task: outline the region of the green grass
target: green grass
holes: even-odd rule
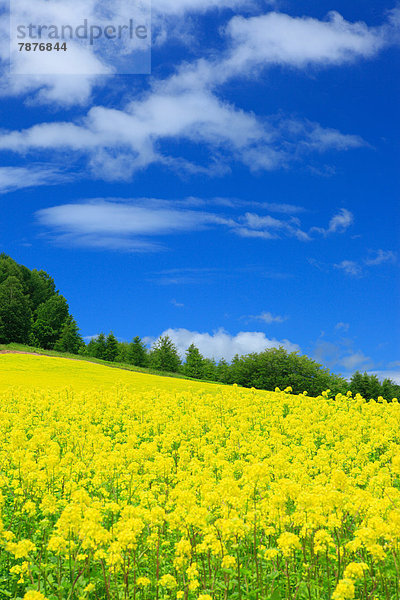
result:
[[[210,383],[220,383],[207,380],[194,379],[181,373],[175,373],[158,371],[150,368],[145,368],[132,365],[128,363],[120,363],[107,361],[93,357],[60,352],[52,350],[46,350],[16,343],[12,343],[8,344],[0,344],[0,352],[6,350],[10,351],[30,353],[46,356],[64,358],[94,363],[114,368],[136,372],[167,377],[171,377],[195,381]]]

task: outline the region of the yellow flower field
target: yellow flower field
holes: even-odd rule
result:
[[[306,395],[294,396],[287,391],[265,392],[137,374],[77,361],[21,355],[4,355],[0,357],[0,449],[1,521],[0,598],[24,598],[28,600],[128,599],[143,600],[198,600],[399,599],[400,519],[400,408],[398,403],[370,402],[346,396],[310,398]]]
[[[180,391],[192,389],[199,390],[199,382],[170,377],[161,377],[157,375],[151,375],[109,367],[85,361],[24,354],[0,354],[0,391],[14,387],[46,389],[64,389],[70,385],[75,391],[83,391],[93,387],[111,388],[121,384],[133,386],[138,391],[148,391],[155,388]],[[211,383],[202,383],[200,388],[214,391],[218,386]]]

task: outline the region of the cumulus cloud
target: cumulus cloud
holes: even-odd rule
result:
[[[164,155],[160,143],[174,139],[207,146],[211,159],[205,166],[213,169],[216,162],[237,160],[254,169],[276,169],[282,161],[280,149],[272,144],[272,129],[254,115],[235,108],[207,92],[198,93],[191,91],[173,96],[161,91],[149,94],[146,98],[132,102],[123,110],[110,109],[98,106],[91,109],[85,118],[76,123],[68,122],[44,123],[25,130],[0,134],[0,150],[9,150],[17,153],[34,152],[62,152],[78,159],[79,153],[87,155],[93,175],[103,178],[105,170],[107,179],[129,179],[133,173],[154,163],[186,170],[196,170],[196,166],[182,161],[181,157]]]
[[[361,369],[365,370],[373,367],[373,363],[370,357],[366,356],[361,350],[355,349],[353,340],[346,339],[339,343],[335,343],[321,339],[315,343],[314,355],[315,359],[320,363],[336,371],[345,371],[346,374],[351,374],[355,371]]]
[[[251,113],[247,113],[223,101],[211,92],[204,90],[188,90],[172,93],[167,91],[164,84],[149,93],[140,100],[131,101],[122,111],[98,106],[91,108],[85,117],[73,122],[60,122],[42,123],[21,131],[2,132],[0,136],[0,150],[8,150],[16,153],[37,152],[49,154],[59,153],[66,154],[73,160],[85,155],[93,175],[107,180],[130,179],[135,172],[156,163],[167,167],[190,172],[203,171],[211,174],[226,173],[225,166],[234,161],[239,161],[253,171],[272,170],[280,168],[299,158],[302,146],[308,150],[310,145],[308,141],[314,130],[318,130],[314,137],[313,148],[322,151],[327,147],[325,143],[318,147],[322,129],[318,124],[308,124],[306,128],[300,122],[298,129],[288,132],[286,121],[262,119]],[[162,145],[172,139],[184,141],[197,145],[204,145],[208,150],[208,160],[203,164],[194,164],[187,161],[181,156],[167,154]],[[354,138],[336,131],[335,141]],[[359,146],[364,143],[358,138],[353,143],[347,143],[348,148]],[[335,149],[342,150],[345,144],[341,142]]]
[[[344,356],[338,361],[338,364],[344,367],[347,371],[352,372],[359,369],[371,364],[371,358],[367,356],[361,351],[356,351],[358,352],[351,353]]]
[[[172,75],[164,79],[154,78],[148,91],[118,110],[95,105],[84,117],[71,122],[42,123],[22,131],[3,132],[0,138],[0,149],[21,153],[61,153],[70,160],[86,155],[93,176],[109,180],[128,179],[137,171],[156,163],[179,171],[204,172],[211,174],[225,173],[232,162],[239,161],[253,171],[270,170],[285,167],[308,152],[342,151],[367,146],[366,142],[357,135],[345,133],[308,121],[259,117],[224,101],[218,88],[229,79],[246,76],[258,76],[259,69],[277,64],[301,68],[312,64],[327,66],[373,56],[387,43],[386,26],[371,28],[361,23],[349,23],[335,13],[323,21],[271,12],[255,17],[233,17],[223,31],[227,49],[214,52],[214,57],[181,64]],[[42,100],[46,97],[53,101],[82,103],[89,99],[91,87],[95,82],[84,78],[33,76],[4,83],[3,90],[12,93],[32,92],[36,87]],[[209,160],[201,164],[194,164],[178,154],[170,155],[163,146],[172,139],[206,147]],[[202,2],[189,1],[176,4],[165,0],[165,9],[158,8],[160,14],[182,14],[186,11],[206,11],[213,5]],[[267,234],[249,233],[244,229],[242,234],[259,237]],[[236,7],[239,3],[227,3],[220,5]]]
[[[380,380],[389,379],[400,385],[400,370],[397,370],[389,369],[387,370],[380,370],[368,371],[368,374],[372,375],[376,375]]]
[[[212,60],[202,59],[193,64],[186,65],[180,69],[179,74],[171,83],[176,86],[189,85],[199,87],[220,85],[233,77],[258,75],[260,70],[277,65],[301,69],[307,68],[311,66],[326,67],[343,64],[372,57],[393,40],[388,34],[393,28],[393,22],[386,22],[382,27],[369,27],[363,22],[354,23],[348,22],[338,12],[330,12],[324,21],[307,17],[295,17],[279,12],[268,13],[252,17],[237,16],[231,19],[225,28],[225,33],[228,45],[226,52]]]
[[[294,352],[300,350],[299,346],[285,339],[281,341],[267,338],[263,332],[241,332],[236,335],[231,335],[222,328],[212,333],[201,333],[184,329],[168,329],[160,335],[170,337],[178,349],[179,353],[183,357],[188,347],[193,343],[205,357],[217,360],[223,358],[229,362],[236,354],[243,355],[254,352],[261,352],[269,348],[277,348],[281,346],[285,348],[288,352]],[[148,339],[147,342],[155,341]]]
[[[214,50],[210,59],[204,58],[180,65],[175,75],[165,81],[154,80],[154,86],[167,84],[167,92],[171,97],[188,90],[211,90],[233,78],[258,76],[260,70],[278,65],[291,68],[304,69],[316,66],[320,68],[373,58],[384,47],[398,41],[399,16],[394,10],[380,27],[371,27],[361,22],[351,23],[336,12],[331,12],[322,20],[306,17],[295,17],[276,11],[267,11],[267,6],[273,7],[277,4],[275,0],[262,2],[263,14],[255,16],[238,15],[228,20],[219,31],[225,50]],[[69,42],[68,58],[48,53],[40,58],[40,66],[49,61],[48,73],[35,73],[34,64],[26,65],[24,78],[9,77],[6,69],[9,51],[8,36],[8,19],[3,19],[0,28],[0,62],[4,62],[1,72],[0,95],[26,96],[32,101],[68,106],[90,103],[94,87],[108,84],[109,78],[103,74],[114,72],[117,64],[128,56],[131,62],[136,56],[126,44],[107,45],[106,51],[100,56],[94,53],[94,48]],[[212,10],[228,17],[232,11],[259,12],[261,4],[256,0],[222,0],[217,3],[206,0],[160,0],[152,5],[155,44],[189,40],[192,48],[194,36],[190,30],[191,26],[202,27],[202,16]],[[38,0],[33,3],[26,0],[16,0],[12,3],[24,14],[38,15],[29,22],[61,21],[76,26],[85,18],[98,24],[113,21],[124,24],[132,15],[132,4],[123,0],[116,0],[104,10],[105,4],[99,0],[82,0],[78,5],[72,0],[50,4],[44,0]],[[357,137],[339,138],[334,130],[315,131],[308,141],[309,146],[324,147],[348,147],[358,143]],[[31,62],[37,60],[33,53],[17,54],[17,59]],[[0,8],[9,9],[6,0],[0,0]],[[81,73],[81,76],[70,76],[68,72]]]
[[[252,0],[220,0],[217,4],[210,0],[158,0],[154,4],[153,9],[158,16],[168,15],[181,16],[185,13],[204,13],[213,10],[233,9],[248,8],[255,5]],[[267,4],[273,4],[273,2],[267,2]]]

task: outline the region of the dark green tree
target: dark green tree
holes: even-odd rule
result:
[[[216,363],[214,359],[205,358],[204,361],[204,367],[203,378],[206,380],[213,381],[217,381],[217,367]]]
[[[266,350],[260,353],[254,353],[241,357],[235,356],[230,367],[231,381],[245,387],[252,387],[259,389],[273,390],[277,387],[284,389],[290,385],[295,393],[306,391],[311,395],[316,396],[329,388],[334,395],[339,392],[346,393],[348,386],[347,382],[339,376],[333,374],[328,370],[305,355],[300,356],[296,353],[289,353],[281,347]]]
[[[386,377],[383,381],[381,385],[381,394],[387,401],[391,401],[394,398],[400,399],[400,386],[390,379]]]
[[[69,316],[66,321],[62,329],[60,337],[55,344],[54,349],[61,352],[66,352],[74,354],[78,354],[84,344],[82,337],[79,332],[78,326],[75,320],[72,316]]]
[[[128,357],[128,362],[136,366],[143,367],[147,366],[148,362],[148,355],[146,347],[144,343],[139,336],[135,336],[129,346]]]
[[[216,367],[216,381],[226,384],[232,383],[231,378],[231,371],[230,366],[226,360],[222,358],[219,362]]]
[[[97,357],[97,338],[95,337],[91,339],[85,347],[84,352],[85,355],[93,357]]]
[[[4,253],[0,253],[0,284],[4,282],[8,277],[13,276],[17,278],[22,286],[23,282],[23,279],[21,270],[21,266],[16,263],[13,259]]]
[[[116,360],[118,353],[119,350],[118,345],[118,341],[114,335],[113,332],[110,332],[106,339],[105,360],[110,361],[108,362],[113,362]]]
[[[192,343],[189,347],[186,352],[186,359],[184,364],[183,369],[184,374],[190,377],[197,379],[205,379],[205,368],[206,366],[204,357],[201,354],[198,348]]]
[[[358,393],[367,400],[372,399],[376,399],[380,396],[385,397],[384,393],[389,392],[387,384],[385,386],[386,389],[384,390],[377,376],[366,372],[363,374],[357,371],[352,377],[350,383],[350,388],[354,395]]]
[[[181,360],[176,347],[169,336],[164,336],[159,338],[152,348],[150,355],[150,365],[156,370],[170,372],[178,372],[181,364]]]
[[[95,357],[104,360],[106,360],[107,347],[106,344],[106,337],[105,335],[102,331],[97,337],[95,340],[96,348],[96,352]]]
[[[30,273],[29,292],[32,310],[36,311],[40,305],[47,301],[51,297],[57,294],[55,284],[53,278],[44,271],[42,270],[38,271],[35,269]]]
[[[68,319],[69,313],[68,305],[64,297],[60,295],[53,295],[45,302],[40,304],[36,312],[36,318],[32,326],[31,339],[32,344],[45,349],[53,349],[55,344],[60,337],[64,326]]]
[[[115,362],[122,363],[128,363],[129,361],[128,357],[129,355],[129,344],[126,342],[119,342],[118,345],[118,353]]]
[[[31,312],[29,304],[29,300],[23,291],[22,285],[18,278],[14,275],[9,275],[0,285],[0,343],[6,344],[11,342],[26,343],[28,342],[29,333],[31,325]]]

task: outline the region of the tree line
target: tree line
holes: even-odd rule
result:
[[[309,357],[294,352],[288,353],[283,347],[268,349],[259,353],[253,353],[243,356],[236,355],[230,363],[222,359],[218,362],[203,356],[193,343],[189,346],[182,361],[174,342],[167,336],[160,337],[149,351],[140,337],[135,337],[130,344],[118,341],[112,333],[107,336],[102,333],[88,344],[82,352],[86,355],[111,361],[131,364],[140,367],[147,367],[159,372],[180,373],[194,379],[231,384],[235,383],[243,387],[269,390],[273,391],[277,387],[284,389],[290,386],[296,394],[306,391],[310,395],[316,396],[329,388],[334,396],[338,393],[346,394],[350,389],[354,394],[359,393],[366,399],[382,397],[389,401],[396,397],[400,398],[400,386],[389,379],[380,382],[377,376],[356,372],[349,381],[342,377],[333,373]]]
[[[55,283],[52,277],[42,270],[30,270],[26,267],[18,264],[3,252],[0,256],[0,344],[7,344],[13,342],[64,352],[78,353],[84,343],[75,320],[70,313],[67,301],[56,289]]]
[[[296,394],[305,391],[314,396],[329,388],[333,394],[345,393],[350,389],[354,394],[359,393],[367,399],[382,397],[388,400],[400,396],[400,386],[387,378],[382,382],[374,375],[355,373],[349,382],[344,378],[333,373],[307,356],[288,352],[283,348],[268,349],[263,352],[234,357],[230,364],[223,359],[218,362],[203,356],[194,344],[188,348],[183,361],[169,336],[160,337],[150,350],[138,335],[129,343],[119,341],[111,331],[107,336],[102,332],[86,344],[80,334],[77,323],[70,313],[68,303],[56,288],[53,278],[44,271],[32,270],[18,264],[6,254],[0,254],[0,345],[15,342],[49,350],[54,350],[152,369],[159,372],[178,373],[196,379],[268,390],[291,387]]]

